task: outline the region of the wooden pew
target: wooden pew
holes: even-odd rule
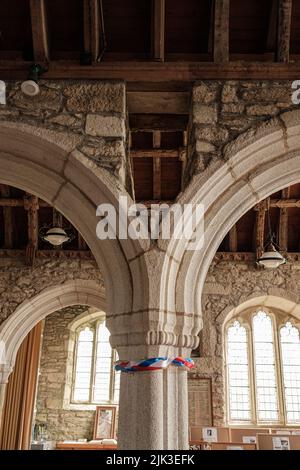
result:
[[[190,432],[190,441],[207,442],[211,442],[210,438],[205,438],[205,434],[203,431],[207,429],[217,430],[216,431],[217,438],[213,441],[216,442],[230,442],[230,437],[229,428],[227,427],[191,427]]]
[[[222,451],[226,450],[231,451],[244,450],[253,451],[257,449],[257,448],[256,444],[248,444],[237,442],[220,442],[216,443],[211,443],[206,446],[210,446],[212,451],[217,451],[221,450]],[[209,449],[204,449],[207,450]]]
[[[300,450],[300,435],[273,434],[257,434],[257,446],[258,450],[296,450]],[[278,442],[279,446],[275,449],[277,444],[275,439],[282,440]]]
[[[247,442],[247,438],[249,438],[253,437],[256,441],[251,443],[256,443],[257,441],[257,434],[260,433],[270,433],[270,429],[246,428],[230,428],[230,442],[245,443],[250,443],[249,441]]]

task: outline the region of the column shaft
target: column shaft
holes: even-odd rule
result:
[[[171,367],[166,370],[129,373],[122,373],[119,408],[118,448],[122,450],[149,450],[188,449],[188,428],[187,375],[185,371]]]

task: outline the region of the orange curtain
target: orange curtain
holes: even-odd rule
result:
[[[41,339],[42,323],[39,323],[27,336],[20,347],[18,352],[14,369],[10,377],[6,388],[3,411],[2,412],[2,424],[0,432],[0,449],[5,450],[24,450],[29,449],[31,437],[32,420],[36,395],[38,369]]]

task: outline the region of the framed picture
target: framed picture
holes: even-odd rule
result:
[[[96,412],[94,429],[94,433],[93,440],[110,439],[114,439],[115,437],[116,412],[117,407],[115,406],[96,406]]]

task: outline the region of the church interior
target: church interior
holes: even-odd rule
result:
[[[0,450],[163,450],[220,451],[300,450],[300,1],[291,0],[70,0],[0,0]],[[133,213],[123,214],[124,198],[139,220],[142,213],[149,218],[142,231],[140,222],[133,227]],[[151,239],[154,217],[159,219],[157,235]],[[169,233],[163,233],[164,221],[170,221]],[[192,229],[188,238],[180,223]],[[175,207],[184,209],[177,218]],[[117,220],[107,218],[113,212]]]

